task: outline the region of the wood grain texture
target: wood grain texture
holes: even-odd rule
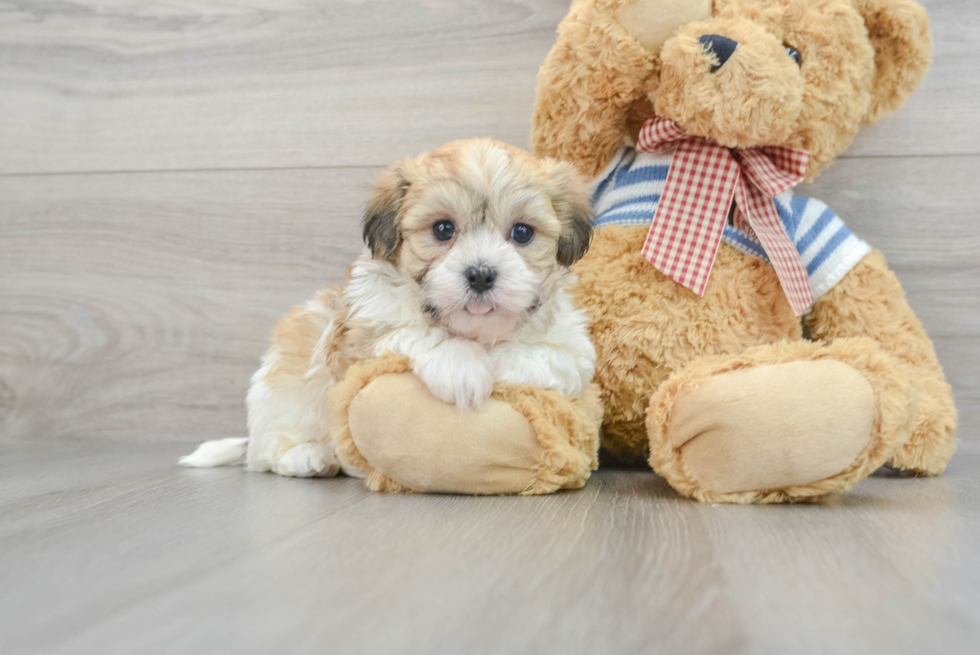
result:
[[[249,168],[383,164],[454,138],[484,135],[527,144],[537,69],[547,53],[568,0],[370,0],[362,3],[337,0],[232,0],[220,3],[173,0],[152,3],[85,0],[68,3],[22,0],[0,6],[0,172]]]
[[[360,253],[359,216],[372,169],[197,172],[158,174],[105,174],[0,178],[0,392],[0,439],[97,439],[188,440],[244,434],[243,402],[248,380],[266,346],[271,325],[292,305],[304,301],[314,290],[342,282],[345,268]],[[911,302],[934,339],[959,402],[963,440],[980,439],[980,234],[976,222],[976,192],[971,177],[980,167],[980,158],[853,159],[841,162],[805,192],[826,200],[861,235],[883,250],[902,279]]]
[[[831,506],[706,506],[681,499],[651,472],[601,471],[584,490],[534,498],[372,495],[356,479],[292,480],[234,469],[185,470],[172,465],[186,445],[35,443],[0,444],[0,648],[7,655],[43,653],[380,653],[429,654],[490,653],[815,653],[860,652],[973,654],[980,635],[980,531],[979,451],[963,452],[944,478],[874,477]]]
[[[980,78],[973,63],[980,54],[980,6],[972,0],[916,0],[929,11],[935,44],[934,64],[920,87],[905,106],[894,115],[860,133],[844,157],[980,154],[980,126],[975,108],[980,99]]]
[[[5,438],[77,438],[172,439],[244,433],[244,390],[266,347],[273,323],[292,305],[305,301],[316,290],[343,282],[346,267],[360,254],[359,213],[372,171],[352,170],[106,175],[0,178],[0,377],[0,430]]]
[[[537,69],[554,41],[556,25],[567,10],[569,0],[263,0],[123,2],[116,0],[10,0],[0,3],[0,173],[308,167],[379,165],[454,138],[489,135],[526,147]],[[861,134],[847,156],[980,154],[980,127],[976,118],[980,84],[976,63],[980,58],[980,10],[974,0],[921,0],[932,14],[937,61],[919,92],[897,116]]]
[[[244,388],[276,317],[316,289],[341,281],[343,270],[360,250],[355,222],[373,166],[455,137],[488,132],[524,144],[536,71],[567,1],[332,2],[240,0],[222,3],[20,2],[0,3],[0,406],[0,439],[81,438],[193,439],[242,433]],[[819,181],[812,193],[830,202],[856,230],[882,249],[902,277],[914,305],[933,336],[957,393],[966,439],[978,438],[980,416],[977,192],[980,156],[921,156],[980,151],[975,121],[978,14],[966,0],[930,1],[938,60],[923,89],[897,117],[865,132],[850,152]],[[184,172],[129,173],[126,170],[189,169]]]

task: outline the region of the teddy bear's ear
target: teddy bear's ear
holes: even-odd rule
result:
[[[712,0],[629,0],[621,3],[614,13],[616,19],[622,27],[646,49],[651,52],[657,53],[670,36],[684,25],[709,19],[712,14],[713,4]]]
[[[875,78],[870,109],[864,121],[873,124],[901,107],[918,86],[932,62],[933,43],[929,28],[929,18],[924,8],[912,0],[854,0],[856,7],[864,18],[875,53]]]
[[[392,259],[401,240],[398,218],[404,198],[410,185],[404,170],[404,162],[396,162],[377,177],[369,200],[366,207],[362,223],[364,241],[369,247],[374,259]]]
[[[593,213],[591,205],[591,197],[585,180],[571,164],[549,158],[544,160],[544,165],[553,183],[550,193],[553,207],[561,225],[561,233],[559,237],[557,249],[557,261],[563,266],[571,266],[585,255],[590,247],[593,229]]]

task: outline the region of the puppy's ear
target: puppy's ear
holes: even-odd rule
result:
[[[929,28],[929,18],[924,8],[912,0],[855,0],[855,6],[863,17],[875,52],[875,78],[870,109],[864,121],[872,125],[901,107],[921,82],[932,62],[933,43]]]
[[[376,178],[371,196],[366,206],[362,224],[364,241],[370,249],[374,259],[393,260],[401,239],[399,224],[399,216],[405,196],[410,186],[404,170],[404,161],[392,165]]]
[[[562,227],[558,243],[557,260],[563,266],[569,267],[582,258],[587,252],[591,242],[593,226],[593,214],[591,204],[591,197],[584,179],[572,165],[552,159],[548,159],[543,163],[552,180],[551,198],[554,209]]]

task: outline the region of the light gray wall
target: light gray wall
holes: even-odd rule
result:
[[[372,172],[391,160],[461,136],[490,135],[526,147],[537,71],[569,0],[449,0],[145,2],[15,0],[0,8],[0,439],[92,439],[187,440],[244,434],[244,391],[275,319],[315,290],[341,281],[345,267],[359,251],[359,207]],[[958,396],[964,440],[978,439],[980,372],[980,126],[980,10],[972,0],[924,1],[933,18],[937,63],[918,94],[897,116],[861,134],[852,148],[809,192],[832,204],[852,228],[886,253],[932,336]]]

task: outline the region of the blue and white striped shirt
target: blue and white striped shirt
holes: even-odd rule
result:
[[[819,200],[795,195],[790,190],[774,199],[783,224],[800,253],[807,270],[815,299],[819,298],[839,282],[872,249],[868,244],[854,235],[837,215]],[[593,204],[596,228],[612,225],[647,225],[651,223],[665,185],[673,153],[669,151],[653,153],[638,153],[633,147],[623,147],[603,173],[593,183]],[[759,240],[753,235],[726,224],[721,239],[743,253],[769,261]]]

